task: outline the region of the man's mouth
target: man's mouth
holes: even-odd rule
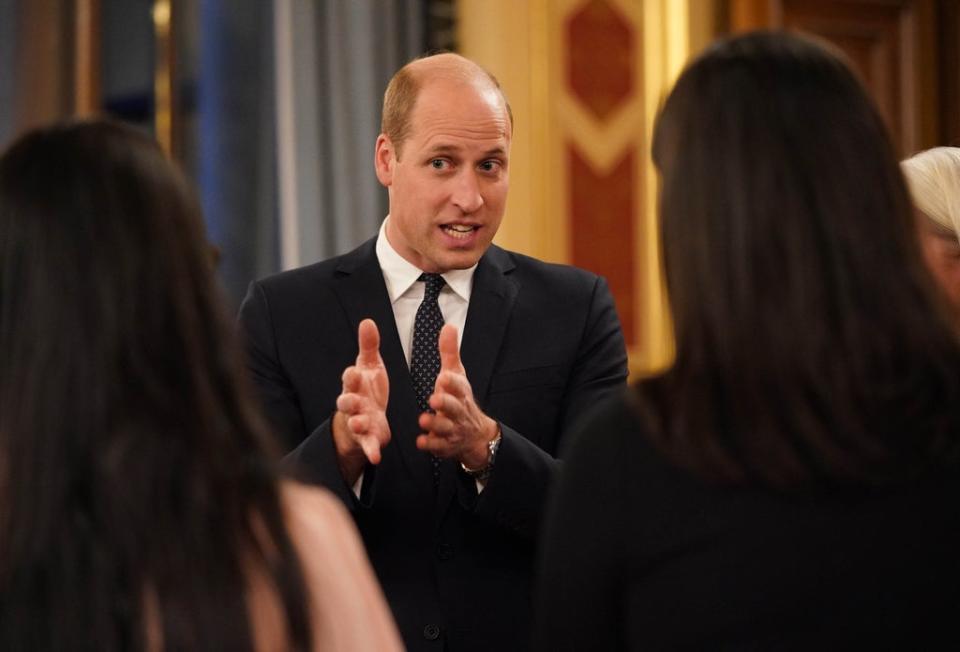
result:
[[[442,225],[441,228],[445,234],[457,239],[467,239],[480,227],[460,224],[450,224],[448,225]]]

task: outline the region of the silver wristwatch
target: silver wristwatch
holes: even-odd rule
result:
[[[488,456],[486,464],[478,469],[470,469],[461,462],[461,469],[469,476],[480,482],[486,482],[489,478],[492,472],[496,455],[502,438],[502,434],[498,427],[497,437],[488,442]]]

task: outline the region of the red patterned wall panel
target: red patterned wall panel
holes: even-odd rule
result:
[[[632,346],[636,340],[634,312],[635,283],[633,247],[637,209],[634,190],[636,185],[637,167],[633,150],[629,149],[620,161],[606,174],[599,174],[580,154],[575,146],[569,143],[567,147],[570,176],[570,226],[572,257],[573,264],[604,276],[610,284],[628,346]]]
[[[638,132],[609,131],[610,125],[626,116],[617,112],[626,109],[638,92],[635,66],[639,64],[639,39],[636,25],[610,0],[588,0],[573,11],[566,19],[564,33],[564,61],[566,92],[583,110],[580,130],[575,123],[567,124],[566,164],[567,168],[570,259],[573,264],[606,276],[612,290],[628,346],[636,343],[636,243],[634,236],[640,208],[640,165],[636,158]],[[594,134],[593,140],[585,141],[587,133]]]
[[[581,102],[601,121],[606,120],[613,112],[632,92],[634,40],[632,28],[618,10],[603,0],[592,0],[571,16],[567,24],[567,82],[572,93]]]

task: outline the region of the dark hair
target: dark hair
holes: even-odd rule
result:
[[[183,179],[152,141],[127,126],[91,121],[32,131],[13,144],[0,162],[0,650],[124,650],[145,648],[148,631],[167,649],[252,650],[252,633],[245,590],[254,570],[271,580],[284,613],[290,649],[306,649],[310,643],[305,582],[285,526],[269,442],[243,381],[231,323],[219,299],[197,202]]]
[[[904,183],[880,116],[849,67],[825,46],[794,34],[760,32],[723,40],[689,65],[667,99],[654,129],[654,159],[663,176],[660,209],[666,278],[675,330],[676,359],[672,370],[637,387],[638,396],[652,399],[656,419],[651,436],[671,457],[703,477],[724,482],[761,482],[783,486],[822,481],[882,483],[913,474],[936,460],[956,459],[960,437],[960,346],[946,311],[934,298],[932,282],[921,262]]]

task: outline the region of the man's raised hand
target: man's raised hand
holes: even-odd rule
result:
[[[489,452],[487,444],[496,437],[498,430],[497,423],[481,411],[475,400],[460,358],[456,327],[448,324],[441,329],[438,346],[441,360],[441,366],[437,378],[434,391],[429,400],[429,404],[436,414],[424,413],[420,415],[419,424],[424,433],[418,437],[416,443],[418,448],[441,458],[455,458],[469,468],[480,468],[487,464]]]
[[[332,426],[333,436],[341,470],[346,481],[352,485],[359,477],[367,460],[376,465],[381,461],[381,448],[389,442],[391,435],[385,412],[389,396],[389,378],[379,350],[380,338],[376,324],[370,319],[365,319],[359,324],[358,331],[359,352],[355,364],[347,368],[342,375],[343,389],[337,400],[337,409]]]

